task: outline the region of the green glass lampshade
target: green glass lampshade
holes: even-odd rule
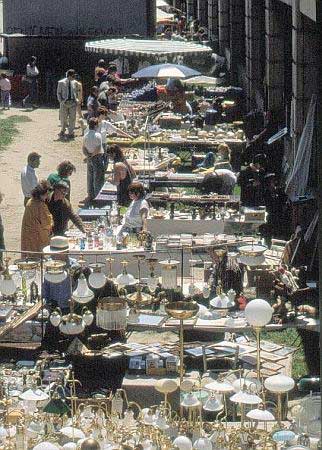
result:
[[[44,406],[43,411],[46,413],[58,415],[62,415],[66,414],[70,412],[70,409],[67,405],[62,399],[58,398],[51,398],[48,403]]]

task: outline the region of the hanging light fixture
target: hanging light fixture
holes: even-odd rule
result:
[[[45,273],[44,278],[49,282],[56,284],[62,283],[67,277],[67,273],[65,270],[66,264],[67,263],[63,261],[53,260],[54,261],[49,261],[45,263]]]
[[[104,267],[104,263],[95,263],[93,264],[89,264],[89,266],[92,271],[92,272],[89,276],[88,281],[90,286],[95,289],[99,289],[103,287],[105,284],[107,279],[106,275],[102,272],[102,268]]]
[[[86,326],[90,326],[94,320],[94,316],[90,310],[85,306],[82,311],[82,315],[74,314],[74,304],[75,300],[73,297],[70,302],[70,313],[62,316],[61,310],[58,308],[54,310],[49,319],[52,325],[59,328],[62,333],[68,335],[75,335],[79,334],[83,332]]]
[[[4,263],[5,261],[5,269],[3,273],[3,278],[0,285],[0,289],[1,293],[5,296],[10,296],[15,294],[16,290],[16,286],[14,281],[10,273],[9,272],[9,258],[5,258]]]
[[[159,282],[158,277],[156,277],[155,272],[155,265],[157,264],[158,260],[159,259],[153,258],[150,258],[146,259],[147,264],[148,262],[150,274],[148,278],[147,279],[147,286],[149,290],[152,295],[154,294],[158,286]]]
[[[59,326],[60,323],[62,319],[62,313],[60,309],[61,308],[56,308],[52,313],[49,318],[50,321],[53,326],[55,327]]]
[[[161,266],[161,271],[162,287],[165,289],[176,289],[178,284],[177,279],[177,275],[179,263],[179,261],[168,259],[169,260],[160,261],[159,263]]]
[[[216,396],[213,392],[211,395],[205,403],[203,407],[203,408],[205,411],[214,412],[220,411],[222,410],[224,406],[222,402],[222,396]]]
[[[127,261],[123,261],[121,262],[122,266],[122,273],[117,276],[115,282],[121,287],[128,286],[136,284],[136,280],[133,275],[132,275],[127,272],[127,267],[128,263]]]
[[[83,273],[81,273],[78,280],[76,289],[72,292],[72,297],[77,303],[84,304],[88,303],[94,298],[94,294],[92,290],[90,289],[89,288],[85,277]]]
[[[86,326],[90,326],[92,323],[94,319],[94,316],[92,312],[86,307],[84,307],[82,311],[82,319]]]

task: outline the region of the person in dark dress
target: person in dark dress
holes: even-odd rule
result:
[[[288,219],[290,213],[287,202],[287,197],[282,187],[278,185],[277,178],[274,173],[270,173],[264,176],[264,183],[263,198],[267,213],[267,223],[262,226],[261,231],[268,239],[274,238],[281,239],[287,239],[291,233],[290,226],[290,222]]]
[[[265,172],[266,157],[262,154],[258,154],[253,158],[253,162],[248,165],[245,169],[241,170],[238,179],[238,183],[241,188],[240,200],[242,205],[251,207],[263,205],[264,204],[263,197],[263,188]]]
[[[116,184],[117,188],[117,201],[120,206],[129,206],[131,200],[129,196],[128,188],[132,182],[132,178],[130,173],[128,169],[124,163],[118,162],[114,165],[113,184]]]
[[[95,86],[94,85],[91,89],[90,94],[87,101],[87,112],[88,110],[87,116],[87,120],[94,117],[94,118],[98,117],[98,109],[100,105],[98,101],[99,89]]]

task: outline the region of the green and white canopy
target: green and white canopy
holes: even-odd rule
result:
[[[184,56],[200,54],[211,54],[213,51],[210,47],[192,42],[164,40],[152,40],[130,39],[124,38],[122,39],[109,39],[87,42],[85,45],[85,51],[89,52],[127,56],[159,56],[182,55]]]

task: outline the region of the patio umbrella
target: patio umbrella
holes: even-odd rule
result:
[[[200,76],[199,76],[187,79],[183,81],[186,84],[196,85],[215,86],[223,84],[223,82],[225,81],[220,78],[210,77],[202,75]]]
[[[152,65],[148,67],[142,69],[132,75],[133,78],[183,78],[195,76],[200,75],[200,72],[183,65],[166,63],[164,64]]]

